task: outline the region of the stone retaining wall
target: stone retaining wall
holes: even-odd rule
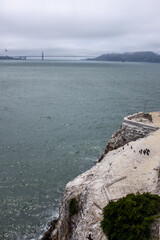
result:
[[[130,127],[134,127],[135,129],[135,127],[144,129],[148,129],[150,131],[155,131],[159,129],[159,128],[155,126],[151,126],[151,125],[140,122],[137,122],[130,119],[133,119],[135,117],[142,116],[143,113],[142,112],[132,115],[129,116],[124,118],[122,126],[122,128]]]

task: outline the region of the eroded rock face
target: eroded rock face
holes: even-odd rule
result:
[[[109,203],[110,199],[115,201],[124,196],[130,193],[145,192],[149,192],[160,195],[160,185],[158,180],[160,168],[160,150],[159,146],[160,138],[160,130],[158,130],[149,134],[148,130],[129,128],[127,129],[121,129],[113,135],[108,144],[107,150],[105,151],[105,155],[102,161],[98,163],[88,171],[82,174],[66,185],[64,197],[60,210],[59,217],[51,236],[51,240],[83,240],[87,239],[100,240],[105,240],[107,239],[102,230],[100,224],[103,218],[103,208]],[[69,203],[72,198],[76,198],[78,201],[78,212],[71,217],[69,213]],[[153,232],[156,232],[156,239],[158,240],[159,232],[159,222],[153,225]],[[142,149],[148,148],[150,151],[149,155],[138,152]]]

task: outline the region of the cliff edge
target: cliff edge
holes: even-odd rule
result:
[[[87,239],[100,240],[107,240],[101,228],[100,223],[103,217],[102,213],[103,209],[109,202],[111,200],[115,201],[124,196],[130,193],[141,193],[148,192],[160,195],[159,175],[160,169],[160,128],[160,112],[154,112],[149,114],[139,113],[124,118],[122,128],[113,135],[107,145],[105,151],[100,160],[96,165],[86,172],[82,174],[66,185],[63,201],[60,210],[58,220],[53,222],[51,229],[45,234],[42,240],[52,239],[53,240],[83,240]],[[160,239],[159,232],[159,222],[154,229],[156,233],[155,239]],[[72,199],[76,200],[76,207],[71,205]],[[72,215],[71,211],[71,207],[76,208]]]

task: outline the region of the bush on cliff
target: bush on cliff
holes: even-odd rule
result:
[[[149,193],[145,193],[141,194],[137,193],[138,194],[130,194],[120,199],[116,202],[111,201],[103,210],[104,219],[101,223],[101,226],[105,234],[109,240],[146,240],[150,239],[150,226],[153,221],[157,218],[157,215],[160,211],[160,197],[157,195],[153,195]]]
[[[76,198],[72,198],[70,201],[69,206],[69,211],[70,217],[75,214],[78,213],[78,202]]]

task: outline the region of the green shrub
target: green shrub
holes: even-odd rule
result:
[[[78,202],[76,198],[72,198],[70,201],[69,206],[69,211],[70,217],[75,214],[78,213]]]
[[[111,201],[103,210],[103,214],[104,218],[101,223],[101,226],[105,234],[109,240],[146,240],[150,239],[150,225],[155,219],[160,211],[160,197],[157,195],[153,195],[149,193],[145,193],[141,194],[137,193],[138,194],[130,194],[120,199],[116,202]]]

